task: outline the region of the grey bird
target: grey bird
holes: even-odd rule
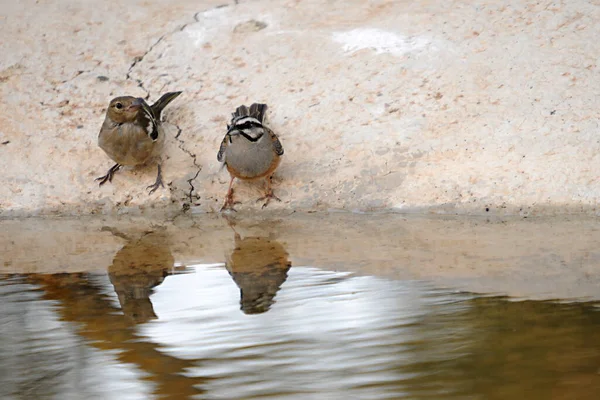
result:
[[[266,187],[265,196],[257,200],[259,201],[266,200],[262,207],[266,207],[271,199],[281,200],[273,194],[271,183],[271,177],[278,166],[284,153],[281,143],[275,133],[265,125],[267,105],[254,103],[249,108],[243,105],[237,108],[233,114],[231,122],[227,127],[227,132],[221,144],[217,157],[218,161],[224,163],[231,177],[227,194],[221,211],[228,209],[233,210],[233,183],[235,178],[246,180],[255,180],[266,177]]]
[[[100,186],[107,182],[112,182],[113,174],[123,166],[135,166],[144,164],[158,156],[163,148],[165,137],[161,124],[161,111],[182,92],[171,92],[163,95],[153,105],[149,106],[144,99],[127,96],[116,97],[111,101],[107,110],[105,119],[98,137],[98,144],[116,164],[111,167],[105,175],[97,178]],[[156,182],[148,187],[150,195],[160,186],[164,187],[162,180],[161,166],[159,162]]]

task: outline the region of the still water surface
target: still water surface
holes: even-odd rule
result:
[[[600,315],[595,304],[525,301],[440,290],[423,281],[397,281],[292,265],[283,256],[259,269],[250,262],[241,266],[233,254],[226,264],[175,267],[155,253],[156,267],[137,268],[110,270],[105,274],[4,275],[0,277],[0,397],[20,399],[129,399],[152,398],[253,399],[597,399],[600,392]]]

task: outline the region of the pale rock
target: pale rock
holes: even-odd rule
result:
[[[239,208],[265,212],[271,210],[391,210],[415,212],[542,214],[585,211],[593,214],[600,190],[596,172],[600,143],[596,113],[600,85],[597,61],[600,54],[600,7],[580,0],[565,3],[479,0],[449,2],[365,0],[323,1],[264,0],[235,2],[178,0],[163,2],[73,1],[39,2],[28,0],[3,4],[0,14],[0,155],[3,167],[0,189],[0,215],[116,213],[161,209],[209,212],[220,209],[229,179],[215,158],[231,112],[242,103],[261,102],[269,103],[272,128],[280,135],[286,153],[275,178],[274,190],[283,201],[262,210],[255,199],[261,196],[260,184],[236,183]],[[97,146],[97,136],[109,99],[120,94],[148,97],[151,102],[170,89],[185,91],[163,113],[169,138],[162,169],[167,187],[148,197],[145,188],[154,181],[155,166],[119,171],[111,184],[99,188],[94,180],[113,164]]]

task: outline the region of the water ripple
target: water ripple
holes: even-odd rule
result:
[[[531,387],[534,392],[527,398],[588,398],[599,389],[600,341],[597,335],[600,325],[596,304],[562,304],[554,302],[521,301],[435,289],[425,282],[388,280],[299,266],[269,269],[257,274],[226,264],[188,266],[185,274],[157,272],[149,269],[97,275],[83,274],[0,276],[0,396],[35,398],[166,398],[237,399],[431,399],[518,398]]]

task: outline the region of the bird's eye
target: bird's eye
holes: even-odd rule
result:
[[[118,109],[122,109],[123,107],[122,103],[118,102],[115,104],[115,107]]]

